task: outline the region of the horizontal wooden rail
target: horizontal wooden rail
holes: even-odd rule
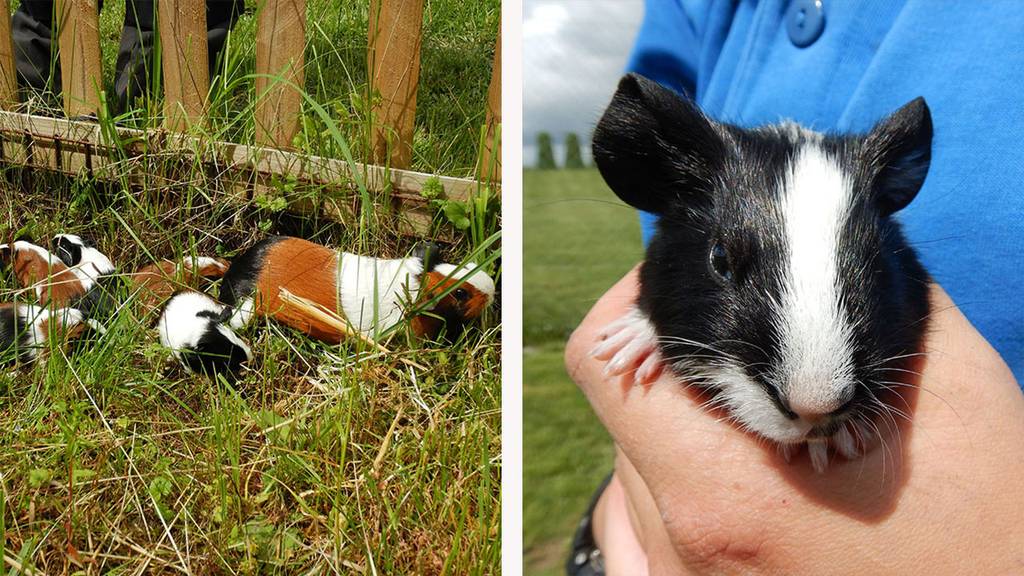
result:
[[[361,177],[369,190],[380,191],[390,188],[391,197],[406,220],[405,232],[422,235],[429,231],[431,215],[420,193],[433,175],[284,151],[272,148],[206,140],[163,130],[147,131],[125,128],[115,128],[117,141],[110,141],[97,123],[38,116],[0,110],[0,163],[37,168],[72,174],[88,174],[100,180],[117,179],[127,172],[131,182],[140,185],[153,173],[152,163],[170,155],[192,157],[233,182],[249,188],[249,196],[267,192],[270,179],[277,176],[292,179],[297,183],[346,192],[343,199],[357,202],[359,197],[354,182]],[[476,180],[437,176],[447,198],[467,201],[480,185]],[[326,206],[326,216],[344,220],[354,209],[332,209]],[[303,209],[325,209],[322,205]]]

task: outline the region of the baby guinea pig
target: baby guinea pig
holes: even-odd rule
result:
[[[908,361],[919,354],[929,312],[927,294],[929,278],[891,215],[911,203],[925,180],[931,157],[932,122],[925,100],[914,99],[862,135],[819,134],[790,123],[746,129],[710,120],[689,100],[639,75],[624,76],[593,137],[594,158],[609,187],[626,203],[660,217],[641,269],[639,295],[634,311],[607,328],[592,355],[608,361],[607,374],[632,374],[640,384],[654,380],[663,362],[680,378],[707,390],[741,427],[781,444],[784,456],[806,442],[814,469],[825,470],[830,446],[849,459],[866,449],[874,415],[895,410],[883,401],[909,371]]]
[[[174,295],[167,303],[158,323],[158,329],[161,344],[171,349],[173,354],[189,372],[213,376],[219,373],[230,379],[240,370],[242,362],[249,362],[252,358],[250,347],[226,325],[234,310],[199,292],[185,291]]]
[[[333,326],[285,304],[278,296],[282,287],[331,311],[339,311],[354,330],[373,338],[403,320],[411,305],[439,298],[425,314],[419,314],[411,319],[411,328],[418,337],[434,339],[443,331],[452,340],[460,334],[466,321],[478,318],[493,299],[496,285],[488,275],[471,263],[459,269],[450,264],[434,263],[436,250],[422,250],[409,258],[385,259],[352,254],[294,237],[271,237],[258,243],[232,262],[221,285],[220,300],[239,309],[230,323],[235,329],[244,326],[255,315],[267,316],[324,342],[339,343],[347,336]]]

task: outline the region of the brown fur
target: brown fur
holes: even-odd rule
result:
[[[334,344],[345,340],[345,335],[333,327],[317,319],[304,315],[298,309],[284,305],[279,298],[280,288],[284,288],[297,296],[308,299],[331,311],[337,311],[338,304],[337,271],[337,252],[329,248],[297,238],[289,238],[275,244],[269,248],[257,280],[254,298],[254,314],[269,316],[286,325],[304,332],[317,339]]]
[[[466,281],[458,287],[466,290],[469,297],[462,301],[456,299],[454,290],[439,300],[429,314],[416,315],[410,322],[414,334],[419,337],[433,339],[437,337],[443,325],[442,320],[434,315],[442,317],[451,316],[458,316],[470,321],[480,316],[488,304],[488,297]],[[422,302],[429,301],[450,287],[459,283],[459,279],[450,278],[438,272],[428,272],[422,282],[418,300]]]
[[[65,307],[73,300],[84,295],[85,291],[79,279],[63,262],[55,259],[52,264],[48,264],[42,256],[30,250],[19,250],[14,253],[13,262],[13,269],[20,286],[27,288],[43,288],[39,294],[38,301],[40,305],[45,306]]]
[[[206,266],[195,269],[186,264],[180,266],[175,262],[166,259],[158,263],[147,265],[130,276],[133,292],[137,292],[136,301],[139,302],[146,314],[158,312],[175,293],[185,289],[197,289],[201,278],[214,279],[222,277],[228,265],[226,260],[216,259],[224,268],[219,268],[215,266]]]

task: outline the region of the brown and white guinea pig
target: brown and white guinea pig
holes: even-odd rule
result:
[[[55,332],[63,341],[73,340],[90,326],[81,311],[71,308],[52,308],[29,304],[15,303],[0,303],[0,364],[8,364],[14,360],[32,361],[46,348],[51,332]]]
[[[79,304],[96,284],[97,277],[92,268],[80,267],[66,264],[55,254],[42,247],[24,240],[19,240],[9,244],[0,244],[0,261],[11,266],[19,286],[32,289],[40,306],[66,307]]]
[[[436,248],[422,248],[410,258],[382,259],[343,252],[294,237],[271,237],[258,243],[233,261],[221,285],[220,300],[238,309],[230,324],[236,328],[246,325],[253,316],[267,316],[324,342],[337,343],[345,339],[345,333],[284,303],[278,298],[281,287],[342,315],[352,328],[369,337],[375,337],[406,319],[409,310],[418,303],[426,303],[454,287],[428,310],[411,318],[410,324],[415,336],[434,340],[443,332],[452,340],[459,335],[467,322],[480,316],[494,298],[495,284],[489,276],[472,264],[458,268],[450,264],[435,264]]]
[[[919,354],[929,312],[926,273],[892,215],[912,202],[925,180],[931,157],[932,125],[928,107],[920,97],[897,110],[864,135],[819,134],[791,123],[747,129],[710,120],[689,100],[639,75],[625,76],[594,134],[594,159],[611,189],[628,204],[660,216],[640,271],[640,290],[634,311],[606,329],[592,355],[607,360],[606,374],[633,374],[634,382],[650,382],[665,361],[677,378],[703,388],[742,427],[779,444],[785,456],[806,443],[814,469],[825,470],[830,448],[849,459],[864,451],[880,416],[897,414],[891,393],[911,371],[908,362]]]

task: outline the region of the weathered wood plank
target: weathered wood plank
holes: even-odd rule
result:
[[[56,7],[58,42],[60,46],[61,82],[65,114],[72,118],[97,114],[101,105],[101,93],[103,89],[100,53],[97,0],[58,0]]]
[[[368,67],[371,83],[371,91],[381,96],[373,108],[374,124],[372,133],[373,161],[402,169],[411,165],[417,90],[419,81],[423,10],[423,0],[371,0],[368,29],[369,33]]]
[[[0,109],[11,110],[19,103],[14,55],[13,41],[11,31],[11,20],[8,2],[5,0],[0,3]]]
[[[501,138],[500,134],[501,116],[501,35],[499,22],[499,30],[496,45],[491,77],[488,92],[485,139],[477,171],[478,178],[483,181],[501,181]]]
[[[353,178],[361,177],[371,191],[392,190],[405,232],[423,235],[429,230],[430,214],[420,196],[424,183],[434,175],[367,164],[349,164],[344,161],[228,142],[205,140],[192,136],[164,131],[147,132],[128,128],[116,128],[118,142],[105,140],[99,126],[94,123],[0,111],[0,139],[3,143],[3,163],[49,169],[70,174],[87,172],[100,179],[117,177],[127,171],[134,182],[153,181],[153,158],[167,158],[169,153],[199,156],[213,170],[247,187],[265,187],[272,176],[289,177],[308,186],[348,190],[348,197],[327,197],[320,206],[307,206],[306,210],[319,210],[326,216],[342,221],[350,221],[358,195],[352,189]],[[437,175],[447,197],[465,202],[479,186],[476,180]]]
[[[158,19],[157,26],[161,42],[164,96],[165,126],[171,130],[184,132],[188,127],[203,122],[209,85],[206,9],[205,0],[176,0],[158,2]]]
[[[257,97],[256,108],[256,140],[258,144],[270,146],[280,149],[291,149],[293,139],[299,131],[302,96],[300,92],[304,85],[304,52],[306,29],[306,0],[266,0],[259,10],[257,39],[255,92]]]

